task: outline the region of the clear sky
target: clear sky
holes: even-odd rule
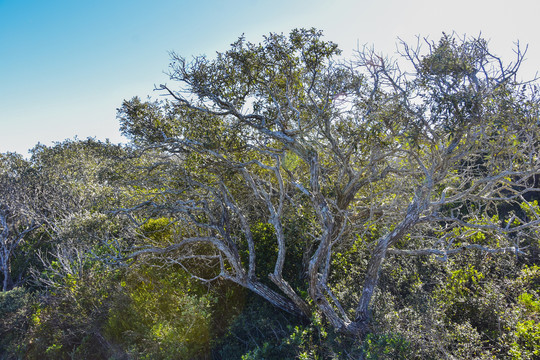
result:
[[[474,36],[480,34],[490,41],[492,51],[511,61],[513,42],[517,40],[530,47],[522,75],[530,79],[540,68],[540,0],[355,0],[201,0],[197,1],[171,0],[0,0],[0,152],[18,152],[24,154],[39,142],[47,145],[77,136],[82,139],[90,137],[117,142],[126,141],[120,136],[116,112],[123,99],[153,95],[154,86],[168,81],[166,74],[170,50],[185,56],[205,54],[211,56],[217,51],[223,51],[243,33],[250,42],[257,42],[268,32],[287,33],[295,27],[315,27],[323,30],[327,39],[338,43],[347,55],[359,44],[373,44],[377,50],[392,55],[398,37],[411,41],[419,34],[437,41],[443,31]]]

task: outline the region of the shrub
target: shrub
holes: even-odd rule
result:
[[[9,291],[0,292],[0,359],[7,359],[16,358],[21,355],[24,350],[24,337],[28,328],[30,315],[32,307],[33,297],[25,288],[17,287]]]

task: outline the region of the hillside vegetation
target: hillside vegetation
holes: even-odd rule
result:
[[[187,58],[172,52],[169,72],[172,84],[158,86],[164,100],[126,99],[117,111],[121,130],[131,141],[125,146],[90,139],[65,141],[52,146],[36,145],[28,159],[13,153],[0,154],[0,359],[536,359],[540,357],[540,206],[540,110],[538,83],[519,81],[519,68],[526,53],[516,47],[516,58],[507,63],[489,51],[486,40],[444,34],[438,42],[421,40],[416,44],[399,44],[397,58],[389,58],[367,48],[344,60],[338,47],[315,29],[295,29],[288,35],[270,34],[260,43],[251,43],[242,37],[216,56]]]

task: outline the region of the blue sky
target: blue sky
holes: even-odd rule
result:
[[[169,61],[169,50],[187,56],[205,54],[211,56],[217,51],[223,51],[243,33],[252,42],[259,42],[263,34],[271,32],[287,32],[294,27],[316,27],[324,31],[327,39],[337,42],[347,55],[359,44],[373,44],[376,49],[388,54],[394,53],[397,36],[412,41],[417,34],[437,40],[443,31],[474,36],[480,34],[491,42],[491,50],[511,61],[513,41],[529,44],[528,60],[523,69],[523,76],[530,79],[540,67],[540,1],[534,0],[458,0],[450,1],[428,0],[327,0],[272,0],[195,1],[171,0],[96,0],[92,1],[66,0],[0,0],[0,152],[12,151],[24,154],[39,142],[47,145],[77,136],[83,139],[87,137],[108,138],[113,142],[125,141],[119,133],[116,110],[125,98],[153,95],[154,86],[168,81],[165,74]]]

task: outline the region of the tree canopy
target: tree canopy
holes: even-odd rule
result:
[[[444,35],[439,42],[426,42],[415,47],[401,44],[401,58],[393,61],[367,49],[359,50],[355,58],[344,62],[336,45],[323,39],[319,30],[293,30],[290,35],[270,34],[258,45],[241,38],[227,52],[217,53],[216,58],[196,57],[189,61],[173,52],[170,75],[176,86],[162,85],[158,88],[169,100],[143,103],[137,98],[125,102],[118,112],[122,129],[142,149],[161,149],[158,156],[164,165],[154,168],[156,178],[167,174],[172,182],[151,193],[146,203],[149,217],[161,211],[181,229],[170,244],[139,249],[134,255],[161,254],[176,262],[196,257],[219,260],[219,272],[212,275],[230,280],[257,293],[283,310],[309,317],[314,310],[322,313],[335,329],[351,333],[365,333],[370,316],[368,308],[377,285],[381,266],[387,255],[434,255],[443,260],[461,251],[512,252],[519,256],[528,242],[535,238],[538,224],[537,189],[540,164],[538,157],[538,87],[517,81],[516,74],[524,55],[518,48],[515,61],[507,66],[488,50],[485,40]],[[370,259],[364,277],[350,280],[364,285],[355,305],[347,308],[332,290],[332,266],[336,253],[350,247],[358,239],[364,243]],[[269,288],[256,272],[257,258],[269,255],[258,253],[252,227],[259,222],[271,224],[277,252],[273,268],[268,276],[274,286]],[[292,248],[301,247],[304,279],[286,279],[283,275]],[[291,219],[299,230],[290,234]]]

